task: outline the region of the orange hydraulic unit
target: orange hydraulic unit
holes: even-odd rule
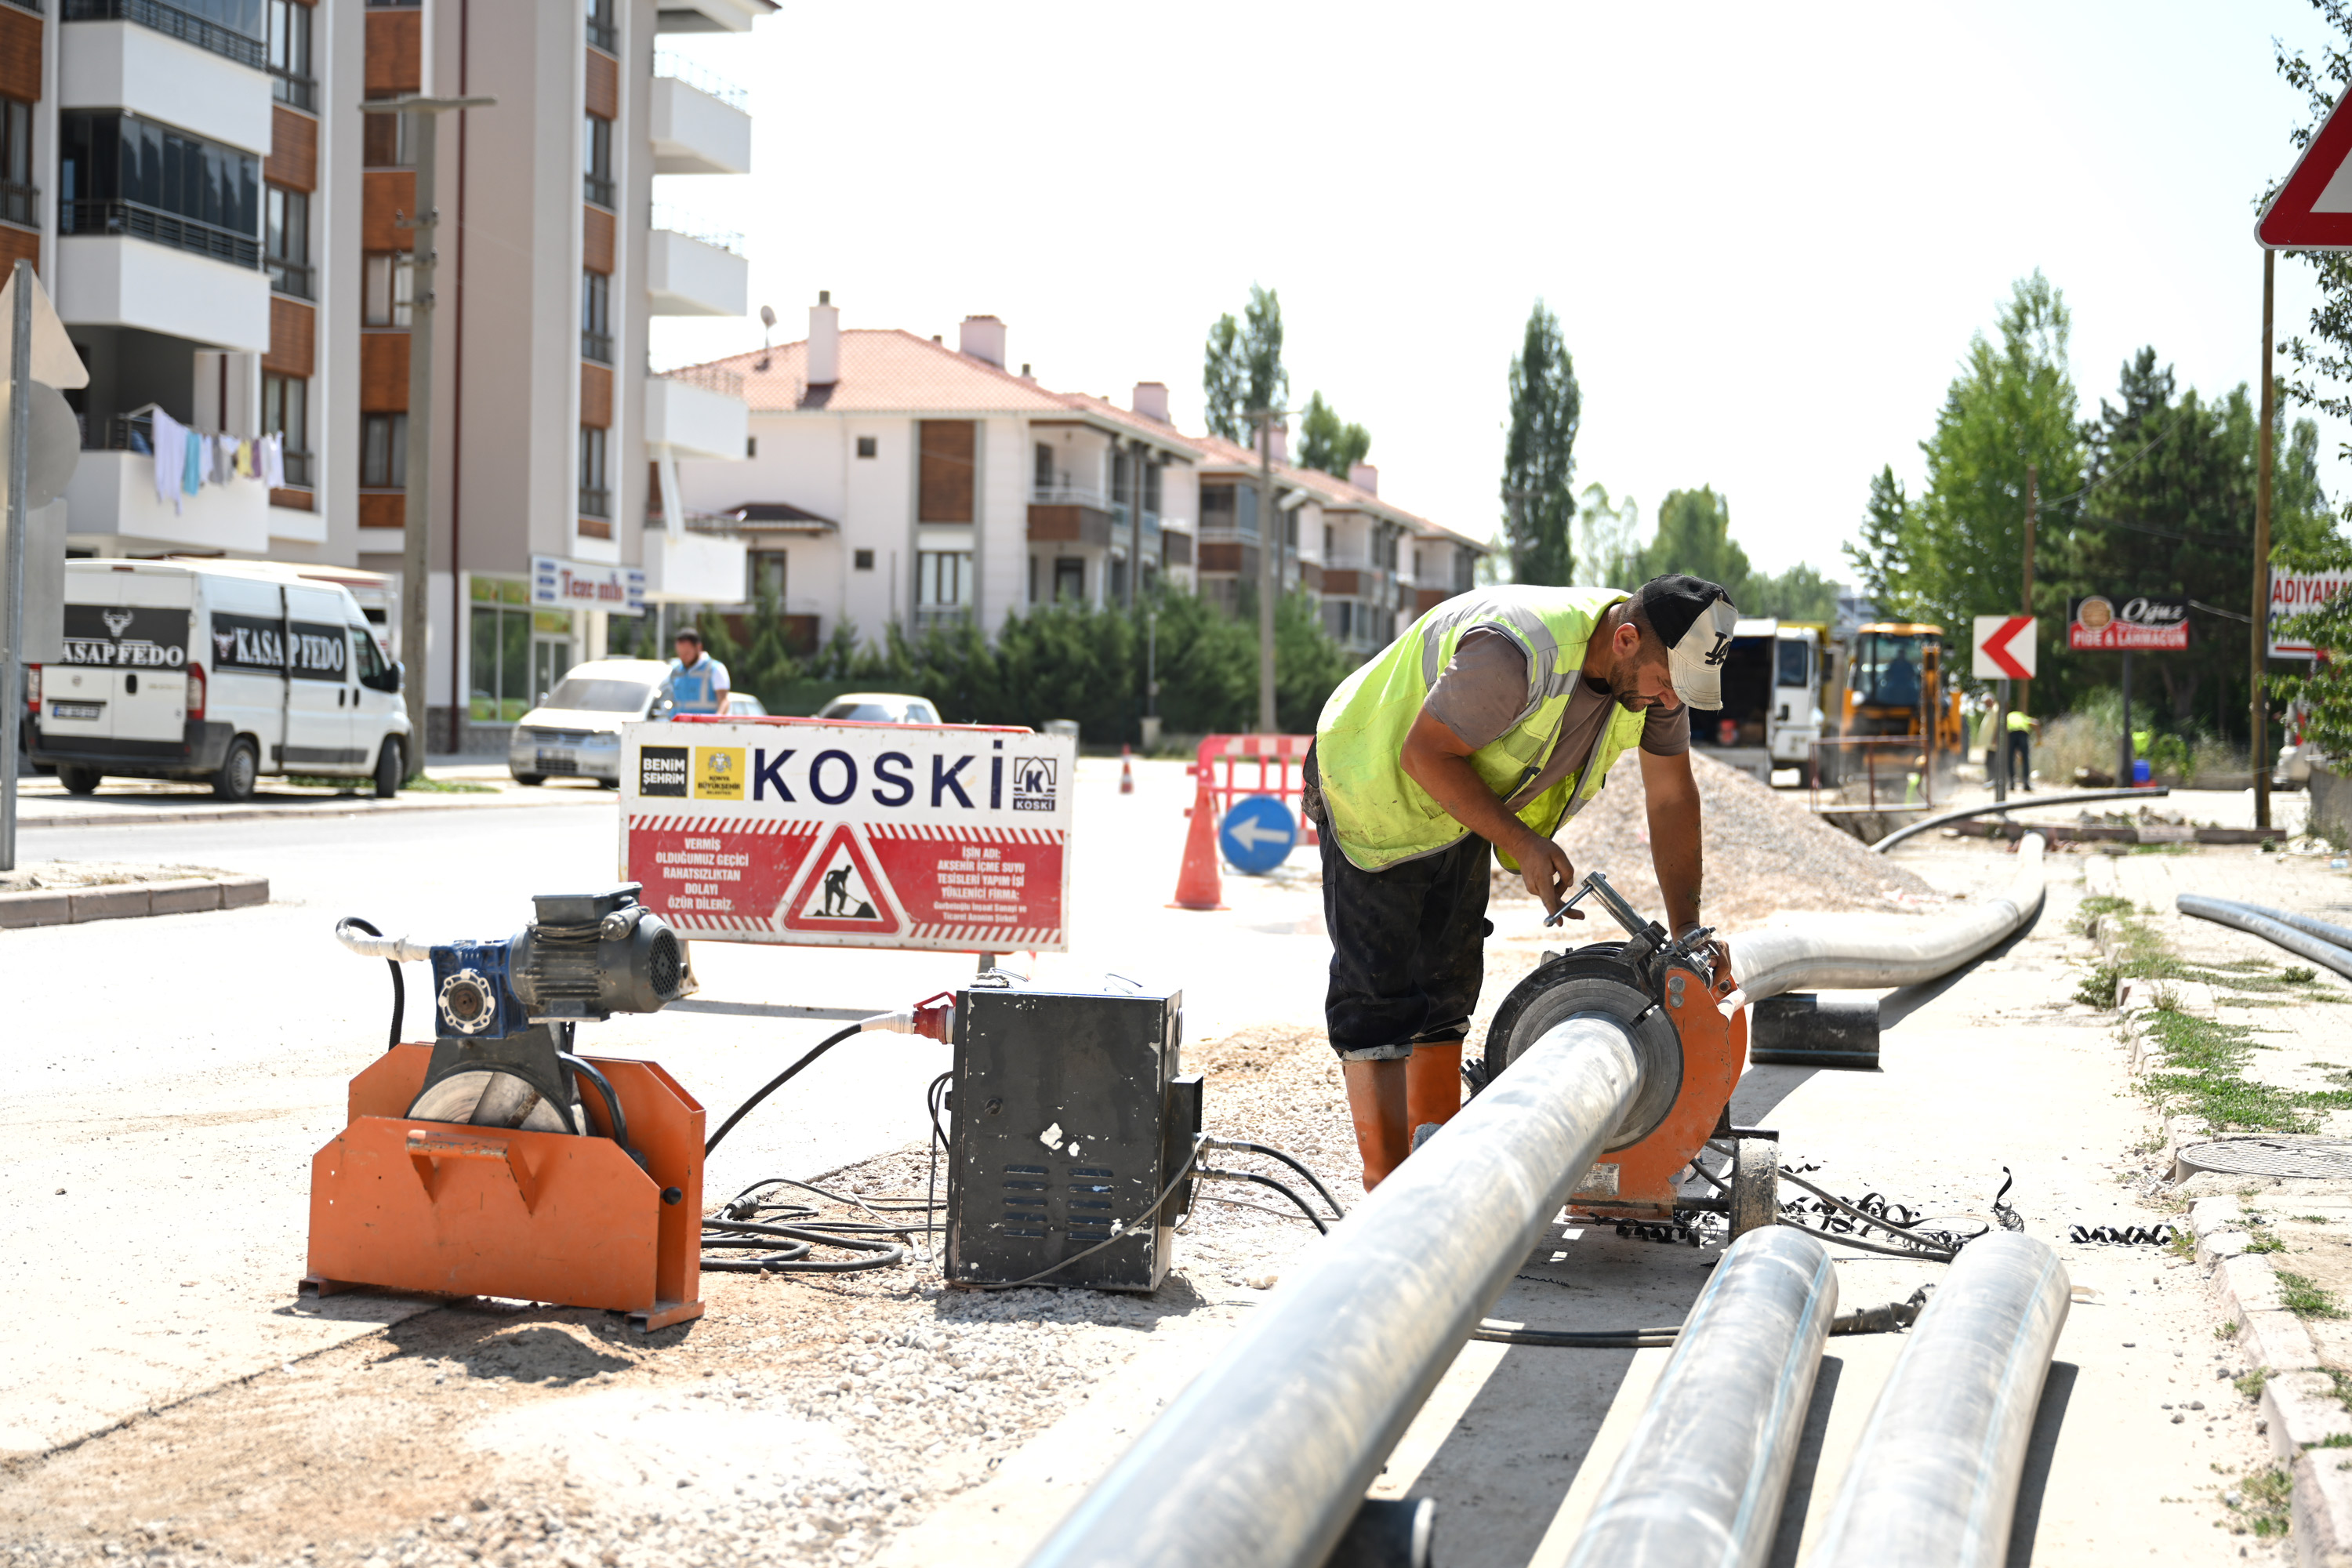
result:
[[[1733,1141],[1744,1156],[1762,1160],[1769,1151],[1749,1152],[1748,1143],[1764,1135],[1731,1128],[1729,1102],[1748,1059],[1747,1008],[1727,1016],[1718,1005],[1732,988],[1712,981],[1704,929],[1678,942],[1636,913],[1597,872],[1588,876],[1576,899],[1593,894],[1627,929],[1630,940],[1598,942],[1549,957],[1507,996],[1486,1034],[1484,1066],[1489,1081],[1556,1025],[1580,1014],[1602,1014],[1623,1025],[1642,1068],[1635,1097],[1569,1200],[1571,1211],[1603,1219],[1674,1223],[1679,1211],[1730,1214],[1735,1236],[1754,1215],[1737,1212],[1730,1200],[1679,1191],[1677,1182],[1711,1142]],[[1760,1213],[1769,1213],[1771,1182],[1765,1173]],[[1759,1191],[1758,1173],[1750,1172],[1744,1191]]]
[[[625,885],[603,893],[539,897],[532,924],[509,939],[425,945],[379,935],[362,921],[344,921],[336,934],[352,951],[392,963],[395,987],[393,1039],[400,1035],[400,963],[431,963],[436,1040],[394,1044],[350,1083],[348,1126],[313,1157],[307,1289],[323,1294],[360,1287],[444,1295],[483,1295],[624,1312],[648,1331],[698,1317],[705,1110],[656,1063],[573,1055],[575,1026],[619,1012],[651,1012],[693,989],[683,942]]]

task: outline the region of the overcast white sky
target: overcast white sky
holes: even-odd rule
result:
[[[1735,536],[1764,569],[1806,560],[1836,576],[1872,473],[1887,461],[1916,491],[1922,439],[1973,331],[1989,327],[2011,279],[2042,268],[2074,309],[2073,370],[2090,413],[2132,351],[2152,343],[2186,384],[2215,392],[2259,377],[2260,278],[2250,198],[2289,167],[2300,104],[2273,73],[2272,37],[2315,45],[2324,30],[2301,0],[1865,5],[831,5],[789,0],[748,37],[665,37],[663,45],[748,89],[756,127],[752,175],[657,180],[656,198],[747,236],[754,320],[656,321],[654,363],[666,366],[758,346],[757,306],[775,306],[781,341],[801,337],[817,289],[831,289],[845,325],[953,335],[963,314],[993,311],[1046,385],[1126,398],[1137,379],[1167,381],[1180,425],[1198,430],[1202,337],[1258,281],[1280,289],[1295,408],[1314,390],[1370,429],[1384,496],[1483,538],[1496,528],[1508,364],[1538,295],[1559,314],[1584,396],[1577,479],[1639,498],[1647,520],[1668,489],[1710,483],[1730,497]],[[2280,262],[2280,335],[2302,327],[2314,298],[2304,266]],[[2352,500],[2343,430],[2323,425],[2330,495]]]

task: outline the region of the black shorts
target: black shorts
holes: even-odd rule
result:
[[[1490,847],[1474,833],[1443,851],[1370,873],[1353,865],[1339,847],[1319,790],[1319,775],[1311,748],[1305,763],[1307,810],[1319,826],[1325,921],[1334,948],[1326,1007],[1329,1042],[1344,1060],[1379,1060],[1409,1058],[1416,1043],[1455,1044],[1465,1037],[1483,985],[1484,942],[1493,931],[1485,915],[1489,891]]]

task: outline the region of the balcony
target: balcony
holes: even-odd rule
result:
[[[0,221],[28,227],[38,227],[41,222],[39,191],[36,185],[0,180]]]
[[[693,531],[674,535],[658,527],[658,520],[650,520],[643,536],[646,601],[723,605],[741,602],[746,580],[746,542],[742,538]]]
[[[261,43],[154,0],[68,0],[64,18],[78,25],[58,58],[58,101],[61,108],[118,109],[133,105],[141,115],[210,140],[266,157],[272,146],[272,79],[264,68]],[[181,17],[186,26],[161,26],[157,18]],[[212,47],[223,39],[236,41],[234,50]]]
[[[1027,537],[1030,542],[1108,547],[1114,540],[1114,516],[1098,493],[1072,487],[1041,487],[1034,489],[1027,512]]]
[[[68,542],[73,548],[137,553],[240,552],[259,554],[268,552],[270,536],[268,490],[257,481],[235,480],[225,486],[205,485],[195,496],[180,496],[176,512],[172,500],[157,499],[152,456],[123,450],[84,451],[67,489]]]
[[[656,174],[744,174],[751,169],[751,124],[743,90],[688,63],[666,58],[658,58],[648,106]]]
[[[656,32],[662,34],[683,33],[748,32],[757,18],[778,10],[777,0],[659,0],[656,15]]]
[[[676,316],[741,316],[747,314],[748,261],[727,242],[740,243],[735,237],[715,233],[698,236],[667,227],[656,227],[650,233],[647,258],[647,292],[650,314]]]
[[[743,395],[740,374],[708,366],[654,374],[646,381],[646,440],[649,447],[667,448],[674,457],[741,460],[747,452],[749,408]]]
[[[266,353],[269,347],[270,282],[267,274],[252,264],[236,265],[187,250],[119,233],[96,235],[68,231],[58,238],[56,306],[62,319],[79,324],[133,327],[232,352]]]

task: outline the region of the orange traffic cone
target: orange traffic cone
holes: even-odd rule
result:
[[[1118,792],[1123,795],[1130,795],[1134,793],[1134,787],[1129,748],[1122,744],[1122,770]]]
[[[1202,910],[1223,910],[1213,805],[1205,765],[1194,770],[1199,782],[1195,804],[1187,813],[1191,820],[1183,862],[1171,907]]]

